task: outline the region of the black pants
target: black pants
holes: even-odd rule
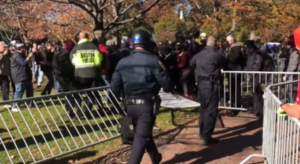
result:
[[[237,107],[237,108],[241,107],[242,101],[242,91],[241,86],[242,78],[241,74],[233,74],[232,73],[231,78],[229,74],[228,76],[229,84],[229,91],[230,97],[228,98],[232,98],[228,101],[230,101],[231,107]],[[239,110],[231,110],[232,115],[235,116],[241,111]]]
[[[241,92],[241,83],[242,79],[240,78],[242,78],[241,74],[232,74],[230,78],[230,75],[228,78],[230,87],[229,90],[231,97],[230,101],[231,105],[231,107],[241,107],[241,97],[242,99]]]
[[[51,93],[52,88],[54,87],[54,82],[53,71],[50,69],[46,69],[42,70],[44,74],[48,79],[48,82],[45,87],[43,91],[42,90],[42,95],[46,95],[46,94],[50,95]]]
[[[154,142],[152,132],[153,128],[156,118],[156,116],[153,111],[153,105],[148,105],[146,104],[142,105],[128,105],[127,108],[127,115],[133,119],[135,133],[130,158],[128,164],[140,164],[145,151],[145,149],[148,153],[153,163],[156,164],[155,157],[157,156],[158,152],[158,151]]]
[[[96,93],[94,92],[87,92],[86,94],[86,98],[84,99],[85,103],[83,107],[82,106],[82,111],[79,109],[81,109],[82,95],[76,94],[74,94],[74,101],[76,102],[71,102],[71,104],[75,104],[75,106],[77,109],[77,114],[79,117],[83,116],[83,112],[86,116],[89,116],[92,108]],[[79,90],[88,89],[94,87],[95,83],[95,79],[93,78],[75,78],[73,87],[72,88],[73,92],[75,90]]]
[[[0,83],[3,99],[3,101],[5,101],[9,100],[9,83],[10,85],[9,77],[4,75],[0,75]]]
[[[190,84],[191,80],[192,70],[188,69],[190,70],[188,70],[181,74],[180,81],[181,84],[183,89],[183,94],[186,95],[191,95],[192,93],[191,86]]]
[[[72,85],[72,80],[64,77],[62,76],[57,75],[57,79],[63,92],[67,92],[71,91]],[[67,94],[65,102],[65,106],[66,112],[70,115],[74,114],[73,113],[74,101],[71,99],[73,99],[72,96],[68,95]],[[72,104],[70,103],[73,102]]]
[[[253,83],[254,90],[253,97],[253,112],[256,113],[262,113],[263,111],[263,92],[261,87],[261,83],[259,81],[259,76],[254,76]],[[252,80],[251,81],[252,83]]]
[[[198,88],[200,103],[201,104],[200,109],[200,117],[199,124],[200,132],[200,136],[202,140],[206,141],[210,140],[214,130],[218,113],[218,104],[219,100],[218,93],[218,85],[209,85],[205,83],[205,84],[201,81],[199,81]]]

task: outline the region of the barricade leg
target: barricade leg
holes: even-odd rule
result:
[[[241,162],[240,163],[240,164],[244,164],[251,159],[251,158],[256,157],[264,158],[265,160],[265,156],[260,154],[253,154],[249,156]]]

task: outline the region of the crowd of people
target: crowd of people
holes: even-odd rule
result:
[[[25,43],[13,41],[9,45],[4,42],[0,42],[0,56],[1,72],[0,78],[3,100],[9,100],[9,83],[13,89],[13,99],[20,99],[25,91],[28,98],[33,96],[33,83],[37,83],[36,87],[40,87],[43,81],[43,77],[46,76],[48,81],[41,94],[46,95],[51,94],[53,86],[57,92],[64,92],[79,89],[78,85],[74,83],[74,66],[70,60],[70,53],[79,40],[75,38],[75,41],[67,40],[62,43],[58,42],[54,43],[46,42],[25,42]],[[203,49],[206,45],[207,37],[206,33],[200,33],[198,29],[193,28],[188,36],[181,32],[177,32],[175,36],[176,41],[157,42],[157,46],[153,46],[152,53],[158,56],[163,63],[167,68],[171,78],[175,84],[176,92],[194,100],[198,97],[196,83],[195,69],[190,66],[190,62],[194,55]],[[262,44],[259,39],[249,40],[244,43],[237,42],[232,34],[226,37],[227,44],[223,44],[219,40],[215,46],[218,51],[229,62],[224,70],[241,71],[274,71],[274,63],[269,54],[273,51],[267,44]],[[110,81],[118,62],[123,58],[129,55],[132,50],[132,40],[126,37],[122,38],[120,46],[117,46],[116,42],[112,40],[108,40],[104,37],[92,39],[88,37],[89,41],[98,47],[99,52],[103,55],[103,60],[101,64],[101,75],[92,86],[101,86],[110,85]],[[284,46],[280,58],[285,58],[285,67],[283,71],[292,72],[298,71],[299,67],[298,58],[292,36]],[[262,111],[262,102],[261,98],[262,92],[259,86],[258,77],[251,77],[254,82],[255,89],[254,98],[254,111]],[[242,79],[241,75],[229,77],[229,83],[233,86],[241,83]],[[237,99],[233,99],[230,103],[240,107],[242,101],[239,95]],[[240,93],[240,87],[232,87],[230,93],[233,98],[235,93]],[[20,110],[13,103],[12,111],[17,112]],[[231,111],[231,115],[236,115],[239,111]],[[291,77],[284,77],[284,80],[289,80]]]
[[[25,91],[27,97],[34,97],[33,83],[37,83],[37,87],[41,87],[43,76],[47,77],[48,81],[40,95],[49,95],[54,87],[57,92],[67,92],[103,86],[110,86],[117,99],[125,95],[128,116],[133,118],[135,126],[135,133],[132,152],[129,164],[139,163],[146,148],[154,164],[160,162],[161,156],[155,147],[152,136],[152,130],[158,109],[153,107],[159,98],[158,94],[161,88],[168,92],[181,94],[188,98],[200,101],[201,105],[199,125],[200,129],[200,134],[203,144],[217,143],[217,139],[212,138],[213,131],[218,111],[219,95],[219,88],[223,87],[223,77],[221,69],[233,71],[275,71],[275,65],[272,56],[272,48],[266,44],[262,44],[258,38],[249,40],[243,43],[238,43],[233,35],[226,36],[226,46],[216,38],[200,32],[197,28],[192,28],[187,36],[182,32],[176,32],[175,41],[157,42],[152,35],[146,31],[140,30],[135,33],[132,39],[123,36],[120,46],[113,40],[108,40],[104,37],[92,38],[85,32],[80,32],[74,40],[67,40],[62,43],[36,42],[23,42],[13,41],[9,45],[2,41],[0,43],[0,82],[4,101],[9,100],[9,92],[10,84],[13,88],[13,99],[17,100],[22,98]],[[285,59],[285,67],[282,71],[293,72],[299,72],[299,56],[292,35],[282,48],[282,53],[278,56]],[[66,111],[70,118],[75,118],[74,108],[77,108],[77,116],[89,117],[93,102],[86,99],[84,109],[72,101],[82,102],[79,97],[74,96],[75,100],[69,98],[70,102],[66,102]],[[253,111],[258,113],[262,112],[263,106],[262,90],[260,85],[261,81],[259,76],[254,75],[250,76],[254,89],[253,100]],[[234,94],[242,92],[240,87],[231,87],[229,93],[235,99],[231,99],[229,103],[241,106],[241,97]],[[227,77],[230,86],[239,86],[245,78],[240,74]],[[17,103],[13,103],[11,107],[5,106],[15,112],[21,112]],[[291,80],[292,76],[283,76],[284,81]],[[96,95],[87,97],[93,97],[101,102],[101,98]],[[237,115],[239,111],[230,111],[232,115]],[[28,107],[33,107],[32,102],[26,102]]]

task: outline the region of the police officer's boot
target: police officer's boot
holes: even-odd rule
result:
[[[159,164],[162,160],[162,155],[159,153],[148,153],[151,159],[152,163],[153,164]]]

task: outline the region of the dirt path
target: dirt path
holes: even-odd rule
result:
[[[224,122],[226,128],[218,128],[221,127],[217,125],[214,137],[221,139],[220,143],[216,145],[208,146],[204,146],[200,145],[198,135],[199,131],[198,126],[198,122],[191,123],[170,143],[159,148],[159,150],[163,155],[163,160],[162,164],[238,164],[249,155],[254,154],[261,154],[262,134],[262,121],[257,119],[250,115],[243,113],[236,117],[223,117]],[[141,164],[151,164],[150,159],[146,153]],[[262,159],[259,158],[249,161],[249,163],[262,164]]]

